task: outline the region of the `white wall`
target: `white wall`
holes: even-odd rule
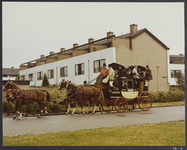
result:
[[[116,52],[115,47],[112,47],[105,49],[78,56],[62,60],[61,60],[47,64],[23,70],[22,70],[19,72],[20,76],[23,75],[25,75],[25,80],[28,80],[28,75],[32,73],[33,73],[33,81],[30,82],[30,86],[34,86],[33,85],[37,86],[41,86],[42,84],[42,80],[37,80],[37,72],[43,71],[42,72],[47,74],[47,70],[54,69],[54,77],[53,79],[49,79],[50,84],[59,84],[62,79],[70,80],[75,83],[78,84],[83,84],[83,81],[87,81],[87,83],[89,79],[91,80],[95,78],[100,74],[98,73],[94,73],[93,66],[93,61],[97,60],[104,59],[106,60],[106,64],[113,63],[111,62],[116,62]],[[83,75],[75,75],[75,64],[81,64],[79,63],[84,63],[84,67],[85,67]],[[60,77],[60,68],[67,66],[68,66],[68,77]],[[88,66],[88,61],[90,61],[90,66]],[[90,70],[89,72],[87,71]],[[90,78],[89,76],[90,74]]]
[[[15,77],[2,77],[2,80],[10,80],[8,79],[12,80],[15,80],[17,78]]]

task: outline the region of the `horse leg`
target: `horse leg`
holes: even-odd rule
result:
[[[94,105],[93,108],[94,106],[93,111],[92,113],[95,114],[96,107],[96,103],[94,101]]]
[[[13,118],[14,119],[18,118],[17,117],[17,108],[18,106],[16,102],[15,109],[15,114]]]
[[[80,107],[81,105],[83,115],[85,115],[85,113],[82,102],[80,102]]]
[[[77,106],[78,112],[79,113],[78,103],[75,99],[74,101],[74,108],[72,112],[72,115],[74,115],[75,109]]]
[[[48,115],[46,104],[46,103],[42,101],[41,104],[42,102],[43,111],[44,109],[43,114]]]
[[[90,109],[90,101],[88,104],[88,109],[86,113],[88,114]]]
[[[66,114],[67,115],[68,115],[70,107],[70,101],[68,101],[68,108]]]
[[[78,101],[76,106],[78,111],[78,115],[80,115],[81,111],[80,113],[80,110],[78,106]]]
[[[22,116],[22,106],[19,102],[19,105],[18,103],[19,111],[17,111],[17,114],[21,115],[17,118],[17,121],[18,119],[19,121]]]

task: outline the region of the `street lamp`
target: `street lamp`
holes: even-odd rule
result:
[[[158,70],[160,66],[161,65],[156,65],[157,71],[157,93],[158,91]]]

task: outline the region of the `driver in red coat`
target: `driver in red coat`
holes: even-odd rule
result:
[[[96,80],[96,83],[101,83],[103,79],[107,77],[109,73],[109,69],[106,68],[106,64],[104,62],[103,67],[103,68],[100,73]]]

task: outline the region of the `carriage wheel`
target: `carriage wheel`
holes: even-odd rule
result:
[[[132,103],[134,104],[128,104],[127,110],[131,111],[136,108],[137,103]]]
[[[113,106],[103,106],[103,110],[106,112],[109,112],[113,110]]]
[[[151,94],[149,92],[145,92],[145,91],[141,93],[138,98],[138,104],[139,108],[143,110],[144,111],[146,111],[150,109],[152,105],[153,101]]]
[[[115,102],[115,109],[120,113],[124,112],[127,108],[128,107],[128,103],[126,99],[122,97],[120,97],[116,99]]]

